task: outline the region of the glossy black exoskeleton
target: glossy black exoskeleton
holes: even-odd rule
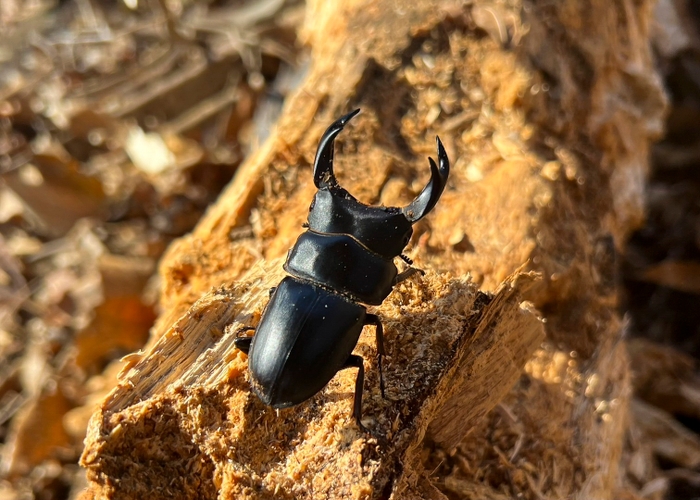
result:
[[[249,355],[249,371],[252,388],[263,403],[275,408],[284,408],[304,402],[322,389],[340,369],[358,367],[353,414],[360,428],[361,407],[364,372],[363,359],[352,353],[364,325],[375,325],[381,391],[385,395],[381,369],[381,358],[384,352],[382,325],[377,315],[367,313],[363,304],[380,305],[395,285],[418,271],[415,267],[399,273],[393,261],[398,256],[410,261],[401,255],[413,232],[412,225],[432,210],[443,192],[449,173],[449,161],[441,142],[436,137],[439,167],[430,157],[431,179],[414,201],[405,207],[375,207],[362,204],[338,184],[333,171],[334,140],[350,119],[358,113],[359,109],[340,118],[328,128],[321,139],[315,160],[313,175],[318,191],[309,209],[308,228],[298,239],[288,255],[284,268],[288,274],[274,290],[253,337],[237,337],[234,345]]]

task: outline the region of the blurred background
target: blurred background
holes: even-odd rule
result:
[[[0,500],[25,498],[54,499],[76,498],[84,486],[84,474],[77,465],[92,408],[111,388],[122,357],[142,347],[158,312],[158,260],[172,240],[190,231],[233,176],[239,164],[266,139],[288,95],[302,79],[310,61],[296,35],[304,18],[305,3],[295,0],[226,1],[146,0],[99,1],[0,0]],[[636,394],[641,399],[665,410],[678,432],[656,436],[649,424],[629,439],[665,439],[666,447],[654,447],[658,468],[633,478],[643,498],[700,498],[700,299],[700,3],[692,0],[658,0],[652,42],[670,102],[664,138],[653,148],[647,192],[647,221],[631,238],[617,263],[623,315],[627,318]]]

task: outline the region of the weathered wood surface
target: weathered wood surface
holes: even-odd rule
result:
[[[468,423],[482,416],[502,398],[519,374],[526,358],[544,338],[541,322],[531,312],[522,309],[518,291],[532,279],[525,274],[509,280],[492,299],[484,295],[466,281],[430,274],[417,282],[404,285],[379,309],[385,322],[388,352],[385,375],[389,400],[381,399],[378,388],[373,332],[365,332],[357,349],[372,365],[367,378],[363,410],[371,436],[360,431],[351,417],[355,373],[341,372],[323,393],[311,402],[294,409],[277,412],[266,408],[250,393],[244,376],[246,359],[232,344],[239,326],[253,323],[269,287],[280,280],[280,260],[264,267],[258,266],[235,284],[208,292],[141,357],[132,359],[116,390],[102,404],[90,438],[82,461],[93,478],[106,481],[99,493],[134,498],[158,491],[167,497],[213,497],[216,490],[225,498],[292,496],[299,498],[330,495],[333,499],[380,494],[412,461],[421,466],[417,452],[427,426],[443,408],[447,394],[468,391],[469,408],[462,408],[458,420],[449,419],[441,430],[449,444],[456,445],[469,428]]]
[[[630,390],[621,324],[616,314],[615,247],[641,218],[641,199],[649,140],[659,129],[664,99],[651,67],[647,37],[650,3],[615,0],[522,3],[514,1],[488,5],[427,2],[308,2],[305,37],[312,47],[313,62],[299,90],[291,97],[271,137],[243,166],[231,186],[192,234],[173,245],[161,265],[163,312],[142,357],[132,357],[117,386],[92,417],[82,462],[91,481],[85,497],[217,498],[481,498],[615,498],[624,488],[619,469]],[[379,397],[371,331],[364,334],[357,349],[369,366],[363,411],[372,436],[361,434],[350,418],[354,373],[341,373],[311,402],[277,413],[264,407],[247,389],[244,356],[230,348],[237,325],[256,323],[269,287],[279,279],[280,260],[297,236],[314,190],[309,169],[320,133],[335,118],[355,106],[364,109],[340,137],[336,154],[339,182],[364,201],[391,205],[407,203],[424,183],[435,134],[441,135],[454,169],[440,205],[417,229],[410,254],[427,275],[402,284],[377,311],[385,323],[389,354],[385,368],[390,402]],[[541,330],[533,306],[544,316],[548,340],[540,344]],[[543,278],[517,272],[525,265]],[[247,225],[254,236],[239,237]]]

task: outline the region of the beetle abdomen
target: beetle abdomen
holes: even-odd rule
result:
[[[346,362],[357,342],[363,326],[366,312],[364,307],[313,284],[286,277],[277,288],[264,312],[250,348],[249,367],[255,392],[264,403],[275,408],[281,408],[298,404],[311,397],[323,388]]]
[[[393,262],[371,252],[351,236],[344,234],[323,234],[312,231],[306,231],[298,239],[290,253],[284,267],[286,271],[296,277],[314,282],[347,295],[359,302],[379,306],[391,291],[397,274],[397,269]]]

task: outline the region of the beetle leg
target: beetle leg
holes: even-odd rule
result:
[[[271,298],[273,294],[274,294],[277,289],[277,287],[271,287],[269,290],[269,298]]]
[[[353,407],[353,416],[355,419],[358,426],[365,432],[369,432],[367,428],[361,423],[361,409],[364,378],[364,367],[363,360],[360,356],[351,354],[341,369],[351,368],[355,367],[358,368],[358,374],[356,379],[354,400]]]
[[[236,336],[233,341],[236,348],[248,355],[253,338],[253,336],[241,337],[240,333],[247,331],[254,331],[255,327],[245,326],[236,331]]]
[[[395,285],[405,280],[415,274],[419,274],[423,275],[426,273],[422,270],[417,268],[409,268],[404,271],[400,273],[395,277],[394,281],[394,285]]]
[[[413,260],[411,259],[407,256],[403,254],[400,254],[399,257],[410,266],[411,265],[413,264]]]
[[[246,354],[250,353],[249,352],[253,337],[238,337],[234,339],[234,344],[236,348],[240,350]]]
[[[376,339],[378,359],[378,366],[380,386],[380,390],[382,398],[386,399],[382,365],[382,359],[385,354],[384,344],[383,327],[379,317],[374,314],[366,314],[365,325],[375,325],[376,329]]]

